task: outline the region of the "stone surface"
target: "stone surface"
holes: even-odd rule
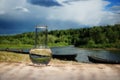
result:
[[[42,65],[37,66],[39,65],[37,65],[21,63],[12,63],[4,62],[0,62],[0,80],[120,80],[120,65],[118,64],[113,65],[109,64],[93,64],[77,63],[73,64],[72,62],[58,63],[50,62],[48,66]]]

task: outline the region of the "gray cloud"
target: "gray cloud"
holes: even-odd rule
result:
[[[90,1],[88,0],[66,0],[62,2],[65,3],[69,3],[79,1]]]
[[[15,7],[14,10],[24,12],[29,12],[29,10],[27,8],[23,7]]]
[[[3,15],[7,12],[4,11],[0,11],[0,15]]]
[[[112,12],[120,14],[120,6],[116,5],[114,7],[113,5],[110,9]]]
[[[28,2],[34,5],[37,5],[47,7],[59,6],[63,6],[60,4],[55,0],[27,0]]]
[[[47,25],[49,29],[49,30],[53,30],[58,29],[56,30],[61,29],[66,29],[73,28],[73,26],[76,26],[77,29],[79,26],[79,24],[72,22],[66,21],[54,20],[56,21],[52,20],[47,20],[43,18],[38,19],[31,17],[26,17],[23,19],[19,19],[21,20],[11,18],[11,16],[6,14],[6,15],[2,17],[0,15],[0,34],[13,34],[26,32],[30,31],[34,31],[35,28],[33,28],[37,25]]]

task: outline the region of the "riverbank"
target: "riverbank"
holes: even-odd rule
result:
[[[17,54],[14,52],[0,51],[0,61],[3,62],[22,62],[27,63],[31,62],[29,58],[29,55],[27,54]]]
[[[30,49],[34,47],[34,45],[30,45],[26,44],[22,45],[23,44],[19,45],[12,45],[12,46],[8,44],[0,44],[0,49],[19,49],[17,50],[21,49],[19,50],[26,49]],[[107,48],[95,48],[89,47],[91,48],[85,47],[75,47],[78,48],[82,49],[95,50],[120,50],[120,48],[113,48],[115,47]],[[59,47],[67,47],[71,46],[74,47],[74,45],[70,45],[64,44],[66,45],[54,44],[55,45],[50,44],[50,48]],[[59,46],[58,47],[58,45],[59,45]]]
[[[120,48],[78,48],[80,49],[93,50],[115,50],[120,51]]]

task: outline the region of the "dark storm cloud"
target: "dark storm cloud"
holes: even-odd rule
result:
[[[31,18],[33,19],[29,18],[25,18],[20,20],[14,19],[11,18],[10,20],[10,18],[8,15],[7,17],[2,18],[0,16],[0,35],[3,34],[16,34],[21,33],[34,31],[35,30],[35,26],[40,25],[40,26],[44,26],[45,25],[46,26],[47,25],[49,30],[53,30],[66,29],[73,28],[73,26],[78,26],[79,28],[79,25],[75,23],[67,21],[63,21],[55,20],[55,21],[43,19],[44,18],[39,19]],[[6,18],[8,17],[9,17],[9,18]]]
[[[34,25],[38,23],[38,21],[32,21],[29,19],[20,20],[14,19],[16,20],[12,19],[5,19],[7,18],[3,19],[0,18],[0,34],[13,34],[26,32],[35,30],[34,29]]]
[[[27,0],[28,2],[34,5],[37,5],[47,7],[59,6],[63,6],[60,4],[55,0]]]
[[[63,2],[64,3],[69,3],[79,1],[90,1],[88,0],[68,0]]]

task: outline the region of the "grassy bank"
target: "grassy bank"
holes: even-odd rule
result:
[[[17,44],[19,45],[15,44],[0,44],[0,49],[7,49],[5,48],[12,49],[29,49],[34,47],[34,45],[26,44]],[[53,43],[49,43],[48,46],[51,47],[57,47],[70,46],[66,43],[55,43],[57,44]]]
[[[0,49],[8,49],[6,48],[11,49],[19,49],[17,50],[22,49],[30,49],[34,47],[34,45],[23,44],[21,45],[14,45],[10,44],[12,45],[6,44],[0,44]],[[76,48],[84,49],[97,50],[120,50],[120,48],[108,47],[92,47],[84,46],[80,46]],[[71,46],[67,44],[62,44],[58,43],[56,44],[48,44],[50,48],[53,47],[58,47]]]
[[[30,55],[24,54],[19,54],[12,52],[0,51],[0,61],[3,62],[22,62],[27,63],[31,62],[29,56]]]
[[[24,63],[32,63],[28,54],[19,54],[17,53],[4,51],[0,51],[0,62],[11,62]],[[50,64],[80,64],[80,63],[73,61],[67,61],[55,59],[51,59]]]
[[[19,45],[15,44],[17,45],[11,44],[0,44],[0,49],[7,49],[5,48],[14,49],[29,49],[35,47],[33,45],[23,44]]]

